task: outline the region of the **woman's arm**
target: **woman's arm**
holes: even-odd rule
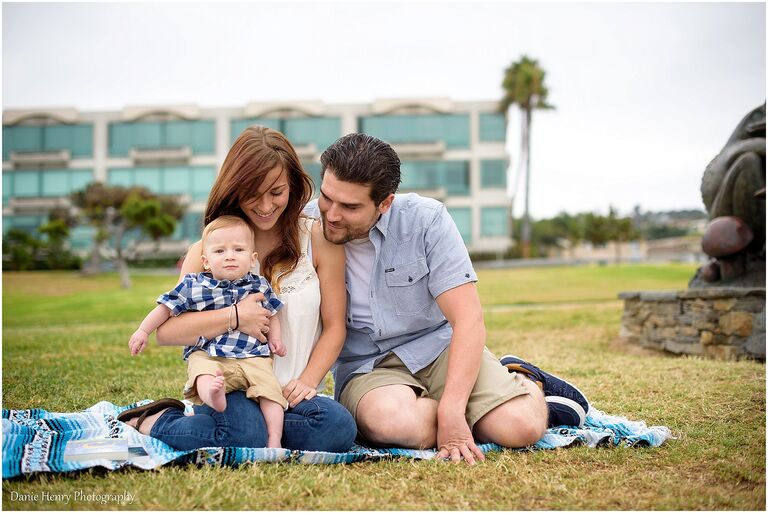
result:
[[[228,331],[230,319],[228,308],[214,310],[209,310],[201,312],[187,312],[169,319],[157,328],[156,338],[159,345],[194,345],[200,336],[208,339],[212,339]],[[251,294],[237,305],[240,324],[238,329],[264,342],[266,338],[261,330],[269,324],[269,312],[260,305],[264,298],[263,293]],[[203,271],[201,256],[202,242],[198,241],[190,247],[182,265],[180,280],[188,273],[195,273]]]
[[[317,388],[337,358],[343,346],[346,334],[345,318],[346,312],[345,255],[343,246],[330,243],[324,238],[319,222],[315,222],[312,227],[312,235],[311,240],[315,267],[320,281],[321,302],[320,311],[323,328],[319,339],[311,355],[307,366],[298,379],[290,381],[283,389],[283,394],[292,406],[315,395]]]

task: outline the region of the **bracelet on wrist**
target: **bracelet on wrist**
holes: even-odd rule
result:
[[[239,327],[239,315],[238,311],[237,304],[233,304],[234,308],[236,320],[236,324],[235,325],[234,330],[237,330]]]

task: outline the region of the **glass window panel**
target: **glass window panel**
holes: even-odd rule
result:
[[[151,191],[155,193],[162,193],[161,184],[161,171],[156,168],[134,168],[134,185],[146,187]]]
[[[401,178],[402,182],[400,187],[403,189],[434,189],[440,186],[438,174],[440,163],[432,161],[406,161],[401,163]]]
[[[192,181],[191,192],[193,200],[198,201],[207,199],[209,193],[216,176],[216,170],[211,167],[194,167],[192,170]]]
[[[112,169],[108,170],[108,184],[112,186],[118,186],[129,187],[133,186],[133,170],[129,168],[125,169]]]
[[[293,144],[302,145],[315,144],[319,152],[323,151],[341,136],[341,123],[340,118],[321,118],[293,118],[284,120],[285,135]]]
[[[484,188],[506,188],[506,171],[507,163],[503,160],[481,160],[481,186]]]
[[[73,249],[87,249],[91,248],[96,232],[95,228],[91,226],[86,226],[80,225],[71,229],[69,239],[70,247]]]
[[[301,162],[305,170],[311,177],[314,185],[313,192],[313,197],[318,197],[321,183],[321,164],[316,162]]]
[[[481,210],[481,232],[483,236],[509,236],[509,213],[507,207],[483,207]]]
[[[7,216],[8,222],[7,229],[13,228],[25,231],[30,234],[35,235],[39,226],[44,222],[42,216],[28,215],[16,215],[12,216]],[[3,229],[6,230],[6,224],[5,222],[6,216],[4,216],[4,223]]]
[[[93,156],[93,124],[83,124],[71,127],[72,133],[72,144],[70,148],[72,155],[78,157]]]
[[[42,149],[42,127],[36,126],[16,126],[12,127],[3,127],[3,159],[10,159],[10,152],[15,151],[38,151]]]
[[[175,147],[189,146],[191,148],[193,145],[193,124],[188,121],[170,121],[165,124],[165,129],[166,137],[164,142],[164,146]]]
[[[42,179],[42,196],[65,196],[70,192],[69,175],[68,170],[47,170],[41,171]]]
[[[453,219],[465,243],[471,242],[472,238],[472,223],[471,208],[467,207],[458,207],[454,208],[447,208],[447,210]]]
[[[442,162],[443,166],[442,183],[448,193],[452,195],[467,195],[469,192],[469,175],[468,162],[464,161],[448,161]]]
[[[10,171],[2,171],[2,202],[4,206],[8,201],[12,195],[12,191],[13,173]]]
[[[58,125],[56,126],[48,126],[43,128],[43,149],[47,151],[62,150],[71,150],[73,139],[72,126]]]
[[[70,192],[79,191],[85,189],[88,184],[93,181],[93,174],[92,170],[70,170]]]
[[[191,194],[191,170],[186,167],[168,167],[159,171],[162,175],[162,187],[160,190],[165,194]]]
[[[138,148],[156,148],[165,146],[164,138],[164,130],[163,123],[157,122],[147,122],[143,123],[137,123],[133,124],[133,142],[132,146]]]
[[[202,231],[202,213],[198,212],[188,212],[183,215],[181,222],[179,223],[182,227],[182,238],[196,241],[200,239]]]
[[[393,144],[404,143],[420,143],[444,141],[448,149],[469,148],[469,117],[465,114],[435,114],[433,115],[398,115],[362,117],[360,123],[361,131],[373,135]]]
[[[191,144],[194,155],[211,155],[215,153],[215,124],[213,120],[194,121],[192,132],[192,137]]]
[[[109,126],[109,152],[110,156],[128,156],[130,150],[133,145],[133,134],[132,125],[127,123],[111,123]]]
[[[259,125],[264,126],[283,132],[281,120],[276,118],[246,118],[248,119],[234,120],[231,123],[231,142],[234,142],[243,130],[248,127],[254,125]]]
[[[504,142],[506,139],[506,130],[505,115],[498,113],[481,113],[479,117],[479,132],[480,140],[486,142]]]
[[[39,197],[40,193],[39,172],[35,171],[16,171],[13,176],[14,180],[13,190],[15,196],[24,197]]]

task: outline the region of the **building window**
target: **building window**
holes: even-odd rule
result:
[[[472,239],[472,221],[471,208],[467,207],[448,207],[447,210],[454,221],[465,244],[471,243]]]
[[[3,215],[3,234],[5,235],[9,229],[15,229],[21,230],[31,235],[36,235],[38,227],[46,222],[45,216],[39,215]]]
[[[190,196],[193,201],[203,201],[207,198],[216,176],[216,168],[204,166],[171,166],[165,167],[115,168],[108,170],[108,185],[128,187],[137,186],[142,186],[157,194],[179,195],[186,194]]]
[[[154,149],[184,147],[189,147],[193,155],[212,155],[215,151],[215,126],[212,120],[189,121],[185,120],[169,120],[165,121],[109,123],[109,155],[113,157],[127,157],[132,149]]]
[[[506,170],[507,164],[505,160],[481,160],[481,188],[500,188],[505,189],[507,184],[506,175]]]
[[[321,172],[322,164],[315,162],[302,162],[303,167],[305,171],[309,174],[312,180],[314,185],[313,192],[313,198],[318,197],[322,180],[321,179]]]
[[[465,149],[470,147],[469,115],[465,114],[430,114],[428,115],[401,115],[367,116],[360,118],[360,131],[377,137],[391,144],[426,143],[443,141],[447,149]]]
[[[509,236],[509,209],[506,207],[481,207],[481,234],[484,236]]]
[[[175,230],[171,237],[172,240],[198,240],[201,238],[202,228],[202,212],[186,212],[179,221],[177,221]]]
[[[11,152],[47,152],[68,150],[72,158],[89,157],[93,155],[93,128],[91,124],[79,124],[75,125],[59,124],[51,124],[47,125],[29,125],[3,126],[3,160],[9,160]]]
[[[315,145],[318,152],[322,152],[342,135],[341,130],[341,120],[337,117],[297,117],[295,118],[254,118],[235,120],[231,122],[231,142],[234,142],[244,129],[250,126],[257,125],[265,126],[282,132],[294,146]]]
[[[44,170],[27,170],[3,171],[3,200],[4,204],[12,197],[26,198],[37,197],[58,197],[67,196],[72,192],[84,189],[88,183],[93,180],[93,171],[88,169],[48,169]]]
[[[479,133],[480,141],[485,142],[506,142],[506,126],[505,117],[503,114],[495,113],[481,113],[479,117]]]
[[[432,190],[440,188],[444,188],[449,195],[468,195],[470,190],[469,177],[469,161],[402,161],[401,166],[401,176],[402,182],[400,188],[404,190]]]

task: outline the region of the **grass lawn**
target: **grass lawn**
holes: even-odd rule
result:
[[[765,510],[765,365],[752,362],[714,362],[692,357],[673,357],[620,345],[617,341],[622,305],[615,295],[622,290],[684,289],[695,268],[689,265],[628,266],[481,270],[479,287],[486,313],[490,349],[498,355],[514,353],[575,382],[599,410],[671,428],[677,438],[656,449],[574,448],[551,451],[494,453],[478,466],[407,460],[330,466],[304,466],[292,464],[254,464],[238,468],[168,467],[153,471],[127,470],[109,473],[95,470],[72,475],[40,475],[3,482],[3,509],[59,509],[442,510],[605,510]],[[178,348],[161,348],[152,343],[141,357],[130,358],[126,340],[160,293],[174,285],[175,276],[134,275],[134,287],[128,292],[120,290],[117,275],[84,278],[72,273],[3,273],[2,408],[44,408],[51,411],[75,411],[105,399],[123,405],[140,399],[179,396],[186,372]],[[46,501],[32,502],[10,501],[11,493],[50,495],[77,492],[107,494],[132,493],[136,498],[132,504]]]

